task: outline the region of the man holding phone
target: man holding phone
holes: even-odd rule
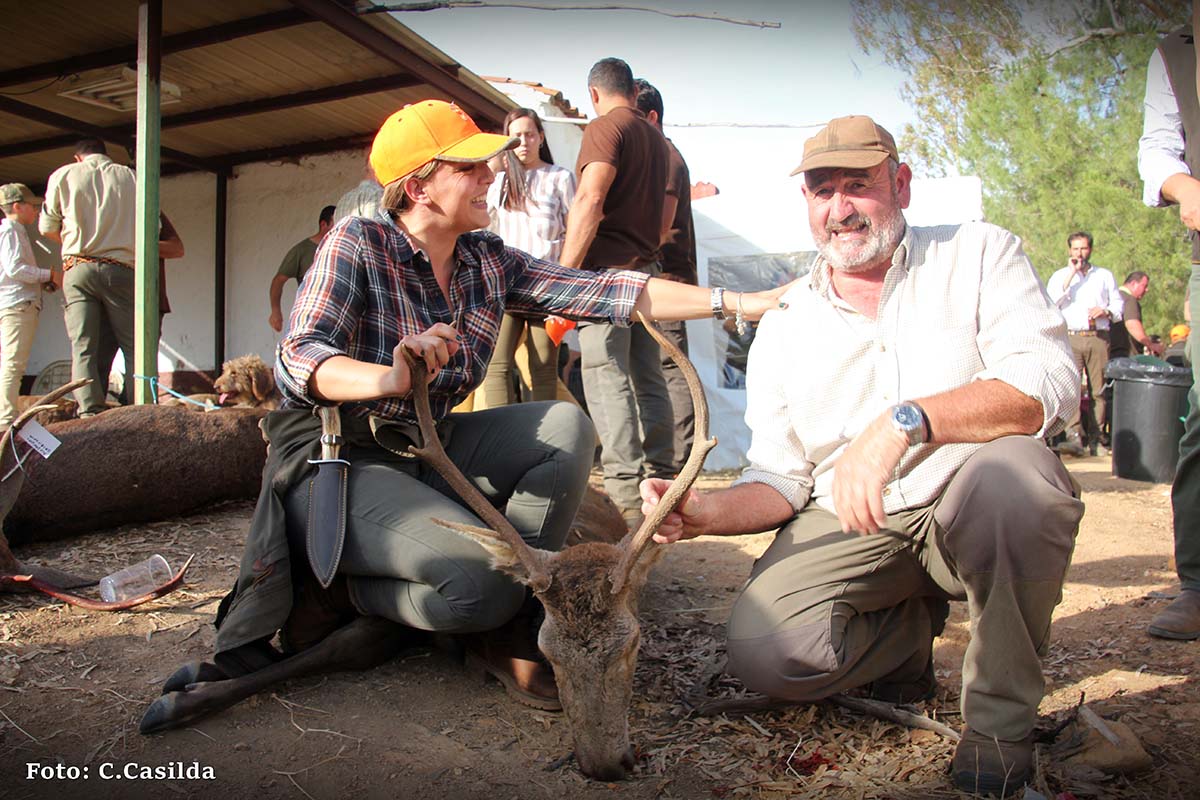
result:
[[[1094,456],[1098,450],[1097,444],[1109,445],[1100,434],[1100,425],[1105,418],[1105,402],[1103,394],[1104,369],[1108,361],[1109,336],[1113,322],[1122,321],[1123,300],[1111,272],[1090,263],[1093,241],[1091,234],[1079,230],[1068,236],[1069,264],[1055,272],[1047,283],[1048,295],[1056,304],[1067,322],[1070,345],[1078,368],[1083,377],[1092,401],[1089,413],[1091,419],[1085,428],[1082,416],[1077,409],[1066,432],[1067,439],[1061,449],[1075,455],[1083,455],[1083,433],[1085,429],[1089,432],[1088,446]]]

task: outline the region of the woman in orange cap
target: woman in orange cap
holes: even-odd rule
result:
[[[586,273],[536,259],[488,233],[487,191],[494,178],[486,160],[516,144],[509,136],[482,133],[463,111],[443,101],[423,101],[392,114],[377,134],[369,160],[385,189],[378,218],[345,218],[325,237],[294,306],[275,366],[285,405],[264,421],[270,456],[237,587],[219,614],[216,668],[230,675],[256,669],[279,657],[265,642],[280,628],[285,649],[300,651],[358,614],[381,616],[424,631],[489,634],[469,639],[468,650],[521,701],[543,708],[559,708],[552,672],[537,658],[535,614],[521,586],[492,569],[481,546],[431,523],[430,517],[480,526],[436,472],[405,454],[407,445],[420,439],[410,395],[411,379],[401,348],[424,360],[430,374],[431,407],[449,457],[506,515],[530,545],[553,551],[561,547],[586,487],[595,442],[590,420],[569,403],[528,403],[453,416],[449,411],[483,380],[505,311],[628,324],[636,311],[660,320],[708,317],[715,297],[722,315],[740,306],[733,296],[629,272]],[[312,542],[331,534],[306,522],[330,514],[329,498],[312,489],[321,428],[312,408],[339,404],[346,475],[344,535],[333,550],[341,555],[331,587],[323,590],[314,579]],[[780,289],[739,298],[746,318],[754,319],[779,304]]]

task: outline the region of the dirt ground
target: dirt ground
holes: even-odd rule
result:
[[[197,553],[185,590],[126,614],[81,612],[49,598],[0,594],[0,796],[8,798],[307,798],[323,800],[353,796],[401,798],[756,798],[954,798],[946,772],[952,743],[929,731],[916,731],[826,705],[711,717],[692,716],[682,700],[723,648],[723,626],[738,587],[769,535],[703,539],[668,549],[643,600],[643,640],[630,733],[641,758],[636,776],[620,785],[587,781],[569,759],[569,735],[562,716],[533,710],[510,701],[497,683],[483,683],[446,652],[420,646],[375,671],[292,682],[182,730],[144,738],[136,732],[140,715],[178,664],[210,654],[216,605],[235,577],[250,506],[242,504],[195,516],[23,548],[18,557],[97,575],[160,551],[174,565]],[[1113,778],[1070,768],[1042,750],[1038,785],[1052,797],[1200,798],[1200,694],[1197,690],[1198,643],[1169,643],[1145,636],[1146,621],[1167,601],[1147,596],[1174,588],[1168,487],[1114,479],[1105,458],[1089,458],[1068,463],[1085,490],[1087,509],[1045,667],[1049,687],[1040,711],[1047,726],[1076,706],[1082,692],[1098,715],[1128,724],[1153,758],[1153,768],[1134,776]],[[969,632],[960,606],[935,648],[939,696],[923,710],[957,729],[961,658]],[[732,695],[739,687],[727,677],[713,691]],[[163,777],[135,777],[145,767],[164,767]],[[720,476],[701,479],[709,487],[729,481]]]

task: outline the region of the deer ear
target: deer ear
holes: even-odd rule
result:
[[[522,561],[516,551],[497,533],[490,529],[433,518],[435,524],[458,533],[480,544],[489,554],[492,567],[531,587],[536,592],[543,592],[549,587],[550,581],[543,569],[531,572],[528,565]],[[532,551],[540,557],[543,551]]]

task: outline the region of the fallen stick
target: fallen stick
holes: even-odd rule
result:
[[[828,697],[822,701],[911,728],[931,731],[955,742],[960,740],[960,734],[951,728],[926,716],[906,711],[889,703],[863,698],[854,698],[839,694]],[[781,710],[808,703],[804,701],[787,701],[760,695],[749,695],[736,698],[710,700],[695,706],[694,713],[701,716],[709,716],[726,713],[737,713],[753,711]]]
[[[1104,721],[1093,711],[1085,705],[1081,705],[1078,709],[1079,716],[1092,727],[1102,736],[1112,744],[1117,747],[1121,747],[1121,740]]]

